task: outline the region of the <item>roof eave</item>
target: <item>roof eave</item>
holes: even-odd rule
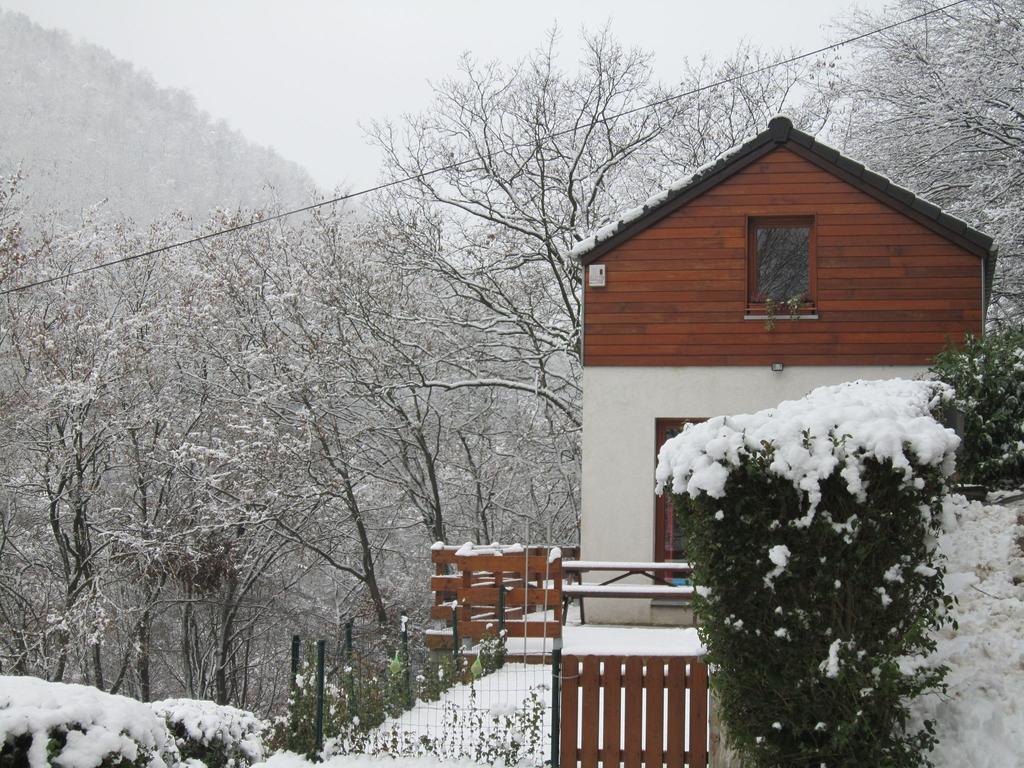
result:
[[[592,263],[625,241],[669,215],[700,195],[746,167],[779,145],[773,137],[764,132],[739,148],[719,167],[710,170],[707,175],[681,190],[663,203],[642,216],[623,226],[619,231],[597,244],[591,249],[576,258],[583,266]]]
[[[789,145],[797,154],[914,219],[973,254],[990,261],[995,257],[994,239],[944,212],[933,204],[826,145],[819,142],[812,136],[796,129],[788,119],[779,117],[770,121],[768,129],[737,148],[708,171],[706,175],[681,188],[662,203],[636,219],[623,225],[620,230],[576,257],[583,266],[597,260],[639,232],[649,227],[749,165],[778,146]]]

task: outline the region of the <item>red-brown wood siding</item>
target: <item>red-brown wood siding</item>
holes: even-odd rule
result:
[[[982,332],[982,260],[915,221],[782,146],[599,258],[607,267],[607,287],[585,289],[584,359],[586,365],[761,365],[776,361],[794,365],[924,365],[951,340],[959,343],[966,333]],[[769,331],[764,320],[745,320],[747,219],[764,216],[814,216],[816,232],[816,283],[814,293],[818,319],[789,320],[783,307]]]

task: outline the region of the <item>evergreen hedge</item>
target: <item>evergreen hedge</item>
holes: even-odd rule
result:
[[[956,393],[953,402],[964,414],[964,439],[958,462],[960,479],[964,482],[995,486],[1017,487],[1024,482],[1024,331],[1008,331],[979,338],[971,337],[960,347],[949,347],[935,358],[931,371],[937,378],[953,387]]]
[[[946,669],[922,662],[935,645],[930,633],[946,621],[941,567],[934,553],[934,538],[939,526],[944,477],[951,471],[956,438],[929,417],[949,394],[942,386],[920,382],[860,382],[817,390],[802,401],[784,404],[775,412],[716,419],[690,428],[663,448],[658,473],[659,484],[672,483],[673,499],[698,586],[694,607],[712,671],[711,684],[729,742],[748,766],[924,766],[936,740],[932,723],[909,724],[907,702],[923,692],[940,688]]]

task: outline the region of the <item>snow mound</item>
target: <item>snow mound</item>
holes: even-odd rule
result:
[[[490,763],[480,763],[469,760],[444,760],[431,756],[403,757],[392,757],[388,755],[337,755],[320,762],[314,763],[301,756],[291,752],[279,752],[272,756],[264,763],[260,763],[252,768],[327,768],[476,768],[491,767]]]
[[[908,483],[914,481],[911,460],[918,465],[940,466],[945,476],[953,472],[958,437],[931,416],[938,406],[953,396],[950,387],[938,382],[895,379],[873,381],[857,381],[815,389],[805,397],[754,413],[718,417],[690,426],[660,447],[656,475],[658,494],[669,484],[674,493],[695,496],[703,492],[714,498],[723,497],[730,472],[741,464],[741,456],[765,450],[766,445],[775,450],[769,470],[808,494],[811,515],[821,500],[820,483],[838,470],[853,495],[864,498],[862,473],[866,459],[889,460],[895,468],[902,470]]]
[[[971,765],[975,768],[1010,768],[1024,766],[1024,639],[1024,562],[1020,542],[1024,540],[1024,527],[1019,522],[1024,506],[1001,506],[970,502],[961,496],[950,496],[945,503],[945,531],[939,538],[938,549],[946,560],[945,589],[958,600],[952,612],[959,628],[946,627],[937,636],[938,649],[926,662],[949,666],[947,693],[925,695],[910,705],[918,720],[935,719],[939,745],[931,756],[936,768]]]
[[[150,768],[167,768],[178,764],[179,758],[172,738],[164,722],[148,705],[126,697],[109,694],[88,686],[48,682],[34,677],[0,676],[0,742],[12,743],[21,736],[32,736],[27,756],[30,768],[43,768],[51,763],[62,768],[98,768],[107,758],[115,762],[119,757],[132,762],[139,760]],[[47,755],[50,738],[66,741],[54,756]]]
[[[176,738],[178,747],[183,757],[202,757],[211,751],[223,756],[223,763],[231,768],[240,768],[265,759],[263,736],[268,730],[268,724],[250,712],[208,701],[185,699],[168,699],[152,703],[153,710],[164,719]]]

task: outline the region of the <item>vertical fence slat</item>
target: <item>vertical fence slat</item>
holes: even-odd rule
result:
[[[562,658],[562,667],[563,673],[561,686],[560,751],[560,765],[566,768],[574,768],[577,763],[577,727],[579,719],[578,702],[579,676],[579,661],[577,656],[567,655]]]
[[[632,656],[626,658],[625,673],[625,685],[626,689],[625,708],[624,747],[623,763],[626,768],[640,768],[643,731],[643,661],[641,657]]]
[[[550,569],[549,576],[551,583],[545,587],[550,593],[546,601],[549,607],[553,608],[554,614],[554,619],[559,628],[559,636],[561,636],[561,627],[564,622],[562,597],[563,575],[561,558],[556,558],[550,565]]]
[[[708,725],[707,710],[708,682],[707,667],[700,661],[696,659],[690,659],[690,665],[689,686],[690,690],[690,723],[689,768],[705,768],[707,764],[707,749]]]
[[[663,699],[664,693],[664,659],[659,657],[647,659],[645,674],[646,730],[644,760],[646,768],[661,768],[663,757],[662,753],[664,729],[663,725],[664,715]]]
[[[596,656],[584,656],[581,677],[582,693],[581,736],[581,747],[580,762],[581,768],[596,768],[598,763],[600,716],[599,712],[600,682],[600,658]]]
[[[604,670],[602,679],[603,699],[603,709],[602,762],[605,768],[614,768],[620,764],[621,693],[621,657],[613,656],[604,658]]]
[[[667,753],[665,758],[666,768],[683,768],[685,757],[685,748],[686,706],[685,702],[686,668],[685,660],[681,657],[671,657],[668,662],[668,676],[666,682],[668,696],[666,726],[668,731],[667,736]]]

